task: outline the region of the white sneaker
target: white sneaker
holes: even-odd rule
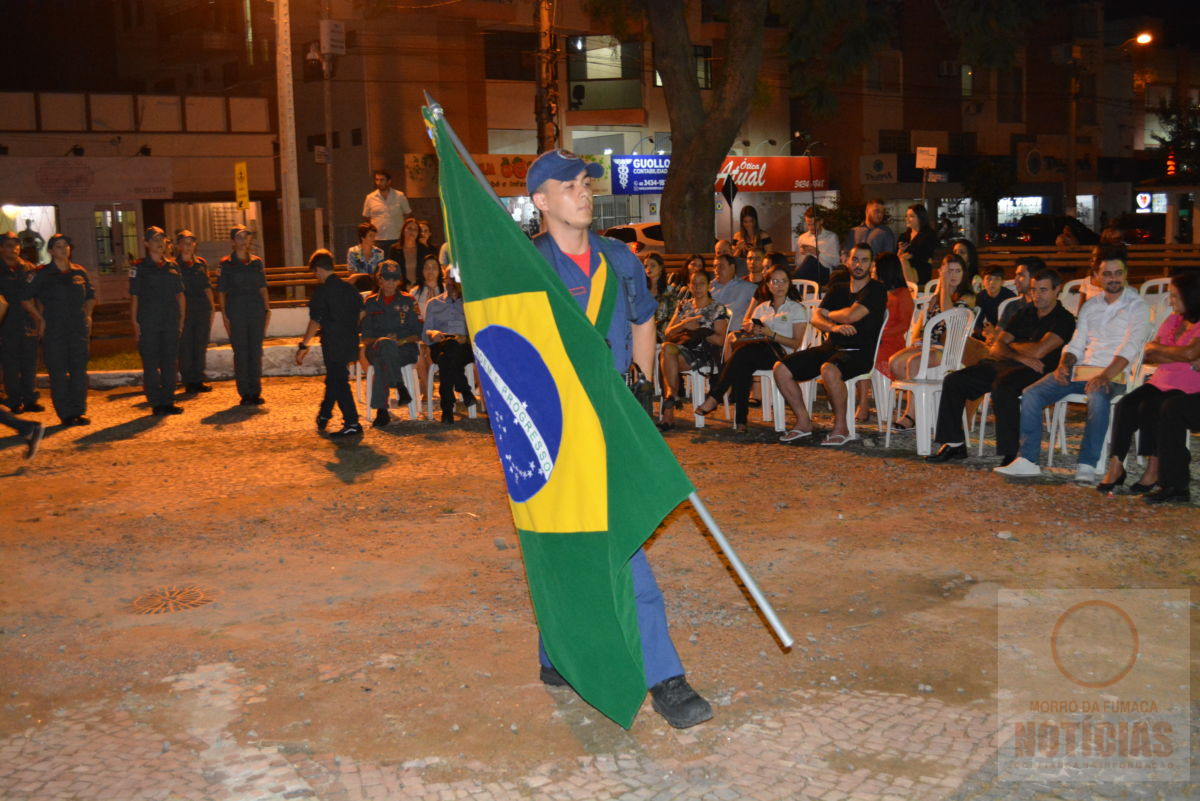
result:
[[[1096,468],[1090,465],[1080,463],[1077,467],[1074,478],[1075,482],[1091,484],[1096,483],[1100,474]]]
[[[1026,477],[1039,476],[1043,473],[1038,465],[1022,457],[1017,457],[1014,461],[1005,466],[999,466],[994,468],[994,472],[1011,477]]]

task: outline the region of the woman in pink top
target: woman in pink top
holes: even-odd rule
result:
[[[1139,455],[1148,457],[1146,469],[1138,483],[1131,485],[1130,490],[1134,495],[1149,492],[1159,481],[1158,439],[1157,435],[1160,407],[1171,394],[1200,393],[1200,375],[1195,366],[1200,355],[1200,276],[1192,272],[1173,276],[1169,288],[1169,300],[1172,312],[1163,323],[1155,339],[1146,345],[1145,363],[1159,365],[1147,382],[1128,394],[1117,404],[1112,439],[1112,449],[1107,473],[1096,489],[1106,493],[1123,484],[1126,474],[1123,464],[1135,432],[1140,432]]]

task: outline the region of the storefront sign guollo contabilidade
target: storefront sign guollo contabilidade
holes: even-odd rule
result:
[[[828,188],[826,165],[824,157],[774,157],[732,156],[726,158],[719,169],[713,191],[720,192],[727,176],[732,179],[740,192],[787,192],[824,190]],[[612,194],[662,194],[671,160],[670,154],[649,154],[645,155],[614,155],[610,157],[612,165]]]
[[[472,158],[497,195],[501,197],[516,197],[528,194],[525,180],[528,169],[538,154],[472,154]],[[432,154],[410,154],[405,154],[405,185],[400,188],[411,198],[438,197],[438,167],[436,157]],[[584,160],[600,164],[606,170],[603,176],[592,181],[593,191],[597,194],[610,194],[609,177],[609,156],[577,154]]]

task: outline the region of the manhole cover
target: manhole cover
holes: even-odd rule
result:
[[[131,604],[133,611],[137,614],[149,615],[170,613],[195,608],[213,602],[214,599],[209,591],[195,586],[171,586],[156,589],[137,598]]]

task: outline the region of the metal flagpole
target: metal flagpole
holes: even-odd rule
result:
[[[775,611],[730,545],[696,492],[692,491],[688,498],[740,578],[760,610],[780,640],[784,648],[790,648],[795,642],[779,619]]]
[[[454,147],[466,165],[477,179],[489,192],[497,203],[503,207],[503,203],[491,185],[458,137],[452,126],[447,124],[444,129]],[[442,107],[434,101],[428,92],[424,92],[427,106],[435,117],[445,115]]]

